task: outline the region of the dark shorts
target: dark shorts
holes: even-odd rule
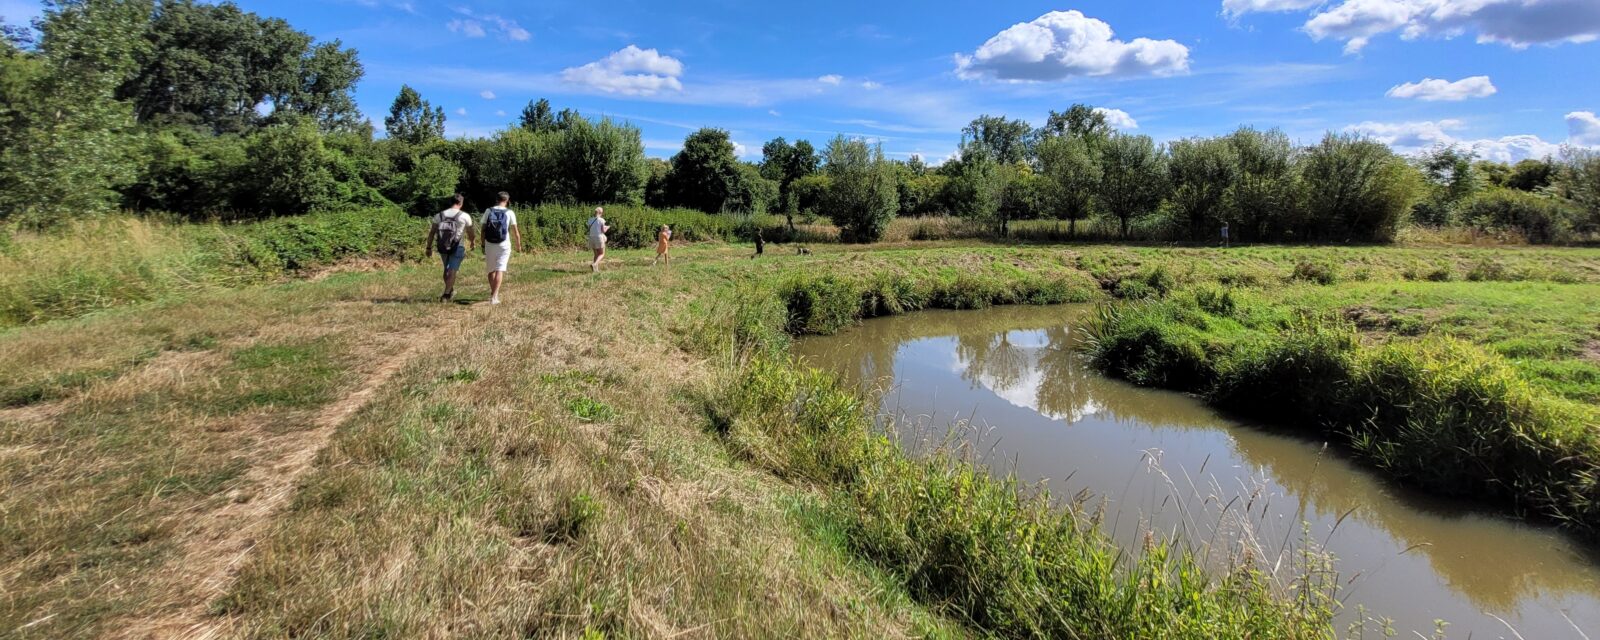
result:
[[[448,271],[458,271],[467,253],[465,245],[458,244],[453,252],[445,253],[441,253],[440,255],[444,268]]]

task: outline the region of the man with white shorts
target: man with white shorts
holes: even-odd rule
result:
[[[482,239],[491,297],[490,303],[496,305],[500,304],[500,291],[512,252],[512,242],[514,238],[516,250],[521,252],[523,244],[515,213],[508,207],[510,196],[507,192],[500,192],[497,199],[498,204],[485,212],[479,222],[479,234]]]

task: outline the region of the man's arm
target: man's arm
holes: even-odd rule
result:
[[[437,231],[437,225],[430,225],[426,241],[425,252],[427,257],[431,257],[434,249],[434,243]]]
[[[513,224],[510,228],[511,234],[515,242],[515,248],[518,253],[523,252],[523,242],[519,226]]]

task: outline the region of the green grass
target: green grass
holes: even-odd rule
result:
[[[225,595],[205,605],[243,637],[507,636],[940,637],[1043,635],[1094,637],[1330,637],[1325,561],[1308,555],[1280,578],[1253,571],[1243,557],[1232,571],[1196,567],[1183,548],[1160,539],[1120,556],[1088,519],[963,463],[909,458],[870,430],[866,403],[826,375],[798,370],[783,352],[791,335],[832,332],[863,318],[928,309],[1122,299],[1128,376],[1284,412],[1359,402],[1405,409],[1352,451],[1390,473],[1439,484],[1497,478],[1528,511],[1581,499],[1581,459],[1550,456],[1591,437],[1592,424],[1561,412],[1592,410],[1600,250],[1263,246],[1230,251],[1094,245],[1003,247],[983,244],[926,242],[868,247],[816,246],[813,257],[780,252],[752,261],[747,246],[683,245],[672,268],[650,269],[650,250],[615,250],[607,272],[590,277],[581,251],[520,255],[500,307],[437,305],[434,265],[230,289],[212,285],[153,288],[149,302],[0,332],[0,390],[23,408],[0,414],[0,574],[8,580],[0,627],[9,631],[52,615],[18,637],[103,637],[145,613],[181,606],[184,526],[251,492],[250,477],[280,461],[270,444],[292,436],[418,335],[452,332],[459,350],[418,355],[343,424],[260,536]],[[1295,272],[1301,263],[1337,266],[1329,285]],[[1483,417],[1482,429],[1448,429],[1464,406]],[[1407,275],[1448,270],[1444,283]],[[1521,429],[1547,419],[1563,429]]]

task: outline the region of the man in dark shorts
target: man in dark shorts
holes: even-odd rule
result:
[[[453,297],[457,274],[465,257],[473,246],[475,235],[471,216],[463,211],[464,197],[458,194],[453,197],[452,206],[432,218],[426,244],[429,258],[437,248],[443,261],[444,273],[444,291],[440,297],[440,301],[450,301]]]

